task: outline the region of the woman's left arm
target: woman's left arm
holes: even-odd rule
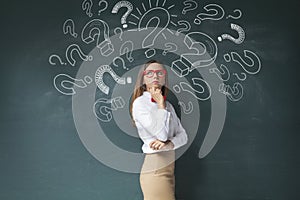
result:
[[[170,106],[171,108],[172,115],[174,116],[174,123],[171,125],[174,125],[175,134],[173,138],[170,139],[170,140],[174,145],[174,150],[177,149],[182,146],[186,144],[187,144],[188,138],[185,129],[183,128],[179,118],[177,116],[173,107],[174,106]]]

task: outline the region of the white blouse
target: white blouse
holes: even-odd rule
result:
[[[161,151],[166,151],[170,149],[163,148],[159,150],[153,150],[149,145],[151,142],[157,139],[161,141],[165,141],[170,140],[174,145],[174,150],[186,144],[188,139],[185,129],[183,128],[179,119],[177,116],[173,107],[170,103],[166,101],[166,109],[158,109],[157,103],[151,101],[151,96],[150,92],[145,91],[142,96],[136,98],[133,103],[132,114],[134,120],[140,137],[144,143],[141,150],[145,153],[153,153]]]

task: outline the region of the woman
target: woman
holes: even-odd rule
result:
[[[165,100],[168,91],[167,84],[167,72],[162,64],[155,60],[151,60],[144,65],[140,70],[137,79],[130,107],[130,112],[135,125],[137,127],[138,133],[143,142],[142,150],[145,155],[146,153],[140,176],[140,184],[144,196],[144,200],[175,200],[175,179],[174,175],[175,149],[179,148],[187,143],[187,135],[178,118],[172,105]]]

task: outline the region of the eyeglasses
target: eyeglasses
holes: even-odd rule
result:
[[[166,74],[166,70],[162,69],[164,70],[146,70],[143,72],[143,76],[144,75],[149,78],[153,77],[155,73],[156,73],[158,77],[164,77]]]

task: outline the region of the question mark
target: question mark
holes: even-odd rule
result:
[[[129,62],[133,62],[134,60],[134,58],[132,56],[132,50],[134,49],[134,45],[132,41],[126,41],[120,48],[120,55],[122,55],[126,53],[126,57]]]
[[[132,12],[133,8],[132,4],[130,2],[126,1],[121,1],[116,4],[115,5],[112,10],[112,13],[117,14],[115,13],[119,13],[118,12],[121,7],[126,7],[127,9],[127,10],[124,15],[123,15],[121,19],[121,23],[123,26],[123,28],[127,28],[129,26],[126,24],[126,20],[130,13]]]
[[[83,88],[87,87],[87,84],[89,84],[92,82],[92,78],[88,76],[86,76],[85,75],[84,80],[80,79],[76,79],[66,74],[59,74],[55,76],[53,82],[55,88],[61,93],[65,95],[72,95],[76,94],[75,90],[74,89],[71,85],[77,86],[79,88]],[[59,88],[59,86],[66,90],[65,91]]]
[[[181,55],[180,59],[173,61],[172,64],[171,68],[174,73],[180,77],[186,76],[190,72],[195,69],[199,67],[205,67],[211,65],[215,60],[217,56],[217,46],[215,42],[211,37],[204,33],[198,32],[192,32],[185,35],[184,42],[188,49],[196,51],[196,53],[186,53]],[[191,38],[196,38],[196,41],[195,41]],[[205,55],[209,53],[209,56]]]
[[[193,10],[195,10],[198,6],[198,5],[195,1],[191,0],[187,0],[182,3],[185,5],[185,6],[182,11],[182,14],[186,14],[186,12]]]
[[[185,31],[189,31],[191,28],[191,26],[189,22],[185,20],[181,20],[177,22],[179,25],[184,25],[185,27],[184,28],[180,28],[176,31],[175,35],[178,36],[179,34],[180,33]]]
[[[127,69],[128,70],[125,65],[125,61],[122,59],[124,58],[122,58],[118,56],[119,57],[115,57],[113,61],[113,65],[117,67],[119,66],[119,65],[115,63],[117,62],[115,61],[120,60],[122,64],[121,67],[122,65],[123,69]]]
[[[93,110],[96,117],[103,122],[107,122],[111,121],[112,117],[112,112],[110,111],[115,111],[121,108],[121,109],[124,108],[125,104],[125,103],[124,99],[121,97],[122,96],[111,99],[101,98],[97,100],[94,104]]]
[[[180,82],[179,85],[181,86],[175,85],[173,86],[173,90],[177,93],[181,92],[181,90],[184,91],[188,92],[193,95],[196,99],[201,100],[206,100],[210,98],[211,96],[211,88],[208,83],[204,80],[200,78],[192,78],[192,80],[193,86],[191,86],[185,82]]]
[[[231,29],[237,31],[237,32],[239,36],[238,38],[235,38],[228,34],[222,34],[222,35],[218,37],[218,41],[220,41],[220,42],[225,39],[227,39],[231,41],[232,41],[237,44],[241,44],[244,41],[245,37],[245,32],[242,27],[236,24],[231,23]]]
[[[77,52],[80,58],[85,61],[90,61],[94,58],[91,56],[89,56],[85,55],[77,44],[71,44],[67,49],[65,54],[67,61],[72,65],[70,66],[75,66],[76,62],[74,58],[73,59],[73,55],[74,53],[72,52]]]
[[[104,56],[109,56],[114,50],[114,48],[109,37],[109,28],[108,24],[104,21],[99,19],[93,19],[85,25],[82,31],[81,35],[82,41],[88,44],[97,40],[97,46],[100,50],[100,53]]]
[[[225,65],[221,64],[220,66],[220,70],[217,68],[213,68],[209,69],[210,74],[211,73],[215,73],[218,77],[220,80],[224,81],[228,81],[230,78],[230,73],[228,69]]]
[[[211,20],[219,20],[223,18],[224,16],[224,9],[220,6],[216,4],[209,4],[205,6],[204,5],[204,10],[205,9],[207,13],[201,13],[197,14],[196,18],[194,19],[194,23],[197,25],[201,24],[202,21],[210,19]],[[211,13],[211,14],[209,13],[210,11]]]
[[[242,17],[242,13],[241,10],[237,9],[236,9],[232,12],[234,13],[238,13],[238,15],[236,16],[229,15],[225,18],[227,19],[231,18],[234,19],[238,19]]]
[[[154,30],[149,33],[145,38],[142,43],[142,48],[148,48],[154,45],[154,43],[156,39],[164,30],[168,25],[170,20],[170,16],[168,11],[165,9],[160,7],[156,7],[147,11],[141,18],[138,25],[138,31],[147,30],[149,25],[151,21],[155,21],[156,23]],[[145,53],[147,58],[153,57],[152,56],[156,53],[155,49],[151,48],[152,49],[148,49]],[[159,27],[162,29],[157,29]],[[152,54],[148,53],[152,52]]]
[[[52,58],[57,58],[60,64],[62,65],[66,65],[66,63],[62,61],[60,57],[57,55],[54,54],[50,56],[48,60],[51,65],[56,65],[56,63],[52,61]]]
[[[165,56],[168,52],[173,52],[177,51],[178,48],[176,44],[172,43],[167,43],[165,44],[166,50],[165,48],[162,54]]]
[[[120,34],[119,38],[122,42],[122,38],[123,32],[122,28],[118,27],[114,29],[114,33],[117,34],[119,34],[116,32],[120,31]]]
[[[188,102],[188,108],[184,103],[184,102],[179,101],[178,105],[179,104],[183,109],[183,111],[185,114],[189,114],[192,113],[193,109],[193,105],[191,101]]]
[[[70,33],[75,39],[77,37],[77,33],[75,33],[75,28],[74,21],[72,19],[68,19],[64,22],[63,27],[63,33],[66,34]]]
[[[246,73],[242,72],[241,75],[244,77],[241,78],[237,73],[233,73],[234,77],[235,75],[237,79],[241,81],[242,81],[246,80],[247,76]]]
[[[235,52],[231,52],[231,56],[233,61],[239,64],[243,69],[246,72],[253,75],[258,73],[260,71],[261,67],[261,62],[259,57],[253,52],[249,50],[244,50],[244,56],[246,59],[246,60],[242,58],[239,54]],[[226,55],[227,62],[230,62],[231,60],[230,56],[228,57],[229,54],[225,54],[224,56]],[[247,61],[248,59],[248,63]]]
[[[99,89],[104,93],[108,95],[109,91],[110,88],[103,82],[103,77],[104,73],[109,73],[115,81],[119,84],[125,85],[127,79],[127,83],[131,83],[131,78],[127,78],[126,81],[124,77],[119,77],[112,69],[109,65],[102,65],[96,70],[95,75],[95,82]]]
[[[85,10],[86,10],[86,14],[90,17],[92,17],[93,14],[91,13],[91,9],[93,5],[93,4],[92,0],[84,0],[82,4],[82,9]]]
[[[236,84],[235,82],[232,88],[230,85],[226,85],[223,83],[219,85],[219,91],[227,96],[229,100],[234,101],[239,101],[243,96],[243,87],[240,83],[236,82]]]
[[[102,14],[100,13],[104,11],[105,11],[108,6],[108,3],[104,0],[100,0],[98,4],[100,8],[102,3],[103,5],[104,3],[104,8],[103,8],[98,11],[98,15]]]

